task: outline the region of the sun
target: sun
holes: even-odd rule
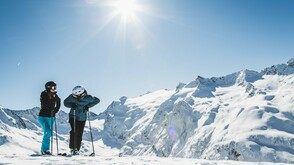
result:
[[[92,37],[96,36],[99,33],[109,25],[113,25],[117,26],[116,31],[112,31],[115,36],[114,41],[122,45],[124,48],[128,41],[132,40],[130,43],[138,50],[143,50],[145,46],[146,36],[150,36],[154,37],[151,31],[146,24],[145,20],[142,18],[157,17],[149,3],[144,2],[137,0],[87,0],[91,2],[97,2],[95,3],[89,3],[89,5],[96,5],[101,11],[101,16],[99,19],[98,27]],[[111,28],[112,30],[116,28]]]
[[[133,19],[135,15],[135,11],[138,9],[134,0],[117,0],[115,4],[114,5],[116,9],[116,13],[117,11],[118,15],[120,15],[123,20],[127,21]]]

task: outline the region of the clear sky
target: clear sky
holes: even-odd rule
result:
[[[260,71],[266,67],[276,64],[285,63],[294,56],[294,0],[124,0],[124,4],[116,0],[0,0],[0,105],[12,109],[28,109],[40,105],[39,96],[46,82],[52,80],[57,83],[58,93],[62,101],[68,96],[75,85],[83,85],[91,95],[98,96],[102,102],[91,110],[95,112],[103,112],[112,101],[118,99],[122,96],[135,97],[150,91],[162,89],[174,89],[179,82],[189,83],[199,75],[208,78],[222,76],[244,69]],[[62,109],[68,111],[63,105]]]

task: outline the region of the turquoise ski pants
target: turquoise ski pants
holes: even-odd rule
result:
[[[44,133],[42,142],[41,151],[48,151],[50,147],[50,138],[52,134],[53,125],[54,121],[55,118],[53,117],[46,117],[38,116],[38,121],[41,126],[43,129]]]

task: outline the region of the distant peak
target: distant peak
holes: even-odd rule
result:
[[[268,67],[261,71],[261,74],[266,75],[289,75],[294,73],[294,58],[290,58],[292,59],[288,60],[287,64],[280,64],[274,65],[270,67]]]
[[[294,67],[294,58],[291,58],[287,63],[289,67]]]
[[[193,88],[197,87],[201,84],[208,84],[206,85],[213,83],[213,81],[211,79],[205,78],[201,76],[197,76],[197,78],[193,81],[189,83],[186,85],[185,84],[185,88]]]
[[[176,88],[176,92],[178,92],[187,84],[180,82],[179,83]]]
[[[240,84],[240,85],[245,83],[246,82],[253,82],[257,80],[262,78],[262,75],[259,73],[255,71],[244,69],[242,70],[237,73],[236,84]]]
[[[122,96],[119,100],[122,102],[123,105],[128,98],[126,96]]]

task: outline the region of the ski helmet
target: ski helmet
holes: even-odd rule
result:
[[[85,88],[82,86],[77,86],[73,88],[72,93],[73,95],[78,96],[82,95],[85,91]]]
[[[45,85],[46,90],[49,90],[53,88],[56,88],[56,83],[53,81],[48,81]]]

